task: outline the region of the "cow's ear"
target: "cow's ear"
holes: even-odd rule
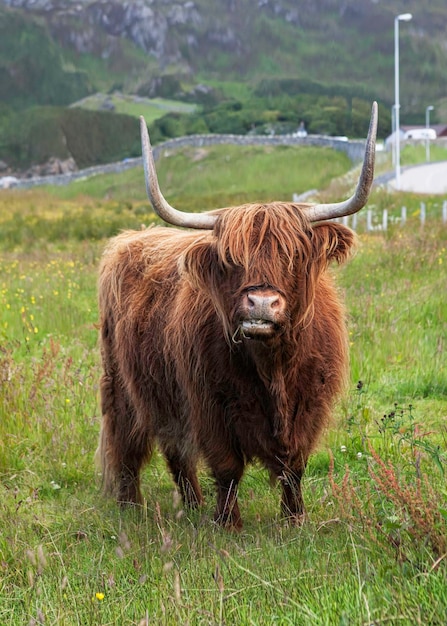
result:
[[[187,278],[192,285],[199,289],[204,289],[208,291],[214,291],[214,286],[219,283],[219,279],[222,272],[218,259],[215,243],[207,239],[197,241],[187,248],[180,260],[180,271],[185,273]]]
[[[313,226],[312,231],[313,234],[312,239],[316,256],[320,259],[326,259],[327,262],[334,260],[339,264],[344,262],[350,257],[354,250],[356,242],[356,235],[352,230],[340,224],[333,222],[325,222]]]

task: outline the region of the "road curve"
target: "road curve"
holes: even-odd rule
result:
[[[447,193],[447,161],[442,161],[415,166],[407,167],[401,171],[400,186],[400,190],[424,194],[443,194]],[[395,178],[389,181],[389,185],[395,190]]]

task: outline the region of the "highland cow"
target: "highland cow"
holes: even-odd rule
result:
[[[344,310],[327,269],[331,261],[342,262],[349,257],[356,237],[350,229],[329,219],[355,213],[366,204],[373,178],[378,106],[374,102],[362,170],[355,194],[345,202],[315,205],[281,202],[250,204],[203,213],[183,213],[169,205],[160,191],[146,125],[141,117],[143,152],[148,196],[156,212],[165,222],[194,230],[155,227],[137,232],[126,232],[112,239],[103,257],[100,273],[99,299],[103,372],[101,381],[102,425],[98,451],[106,490],[113,492],[120,503],[141,503],[140,472],[158,444],[186,505],[194,507],[203,503],[196,467],[202,458],[214,477],[217,489],[216,522],[236,530],[243,526],[236,494],[247,463],[258,459],[281,484],[283,514],[297,524],[301,522],[305,512],[300,484],[309,457],[329,419],[333,404],[346,379],[348,354]]]

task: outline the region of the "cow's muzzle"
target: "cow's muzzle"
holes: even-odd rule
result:
[[[285,298],[277,291],[271,288],[256,288],[246,290],[242,295],[238,316],[240,336],[251,339],[268,339],[278,333],[284,323],[285,317],[286,305]]]

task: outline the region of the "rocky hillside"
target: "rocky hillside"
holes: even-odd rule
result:
[[[401,0],[241,0],[0,0],[0,6],[9,11],[18,11],[44,28],[63,55],[66,66],[85,71],[94,89],[99,81],[114,78],[125,91],[156,90],[164,77],[176,77],[178,81],[219,80],[254,81],[271,76],[307,78],[326,83],[358,84],[389,104],[393,101],[394,16],[403,10],[413,12],[413,21],[400,24],[402,97],[416,111],[444,96],[447,82],[447,48],[446,41],[447,5],[444,0],[432,0],[422,6],[421,0],[407,0],[403,9]]]
[[[116,54],[121,44],[121,40],[127,40],[159,61],[162,66],[183,60],[180,48],[181,37],[174,44],[168,36],[169,30],[181,28],[193,31],[201,24],[203,20],[194,3],[190,2],[181,3],[155,2],[148,0],[123,1],[95,0],[78,0],[74,2],[67,0],[3,0],[3,4],[11,8],[15,8],[44,19],[54,39],[64,47],[74,50],[78,54],[89,53],[106,59]]]

